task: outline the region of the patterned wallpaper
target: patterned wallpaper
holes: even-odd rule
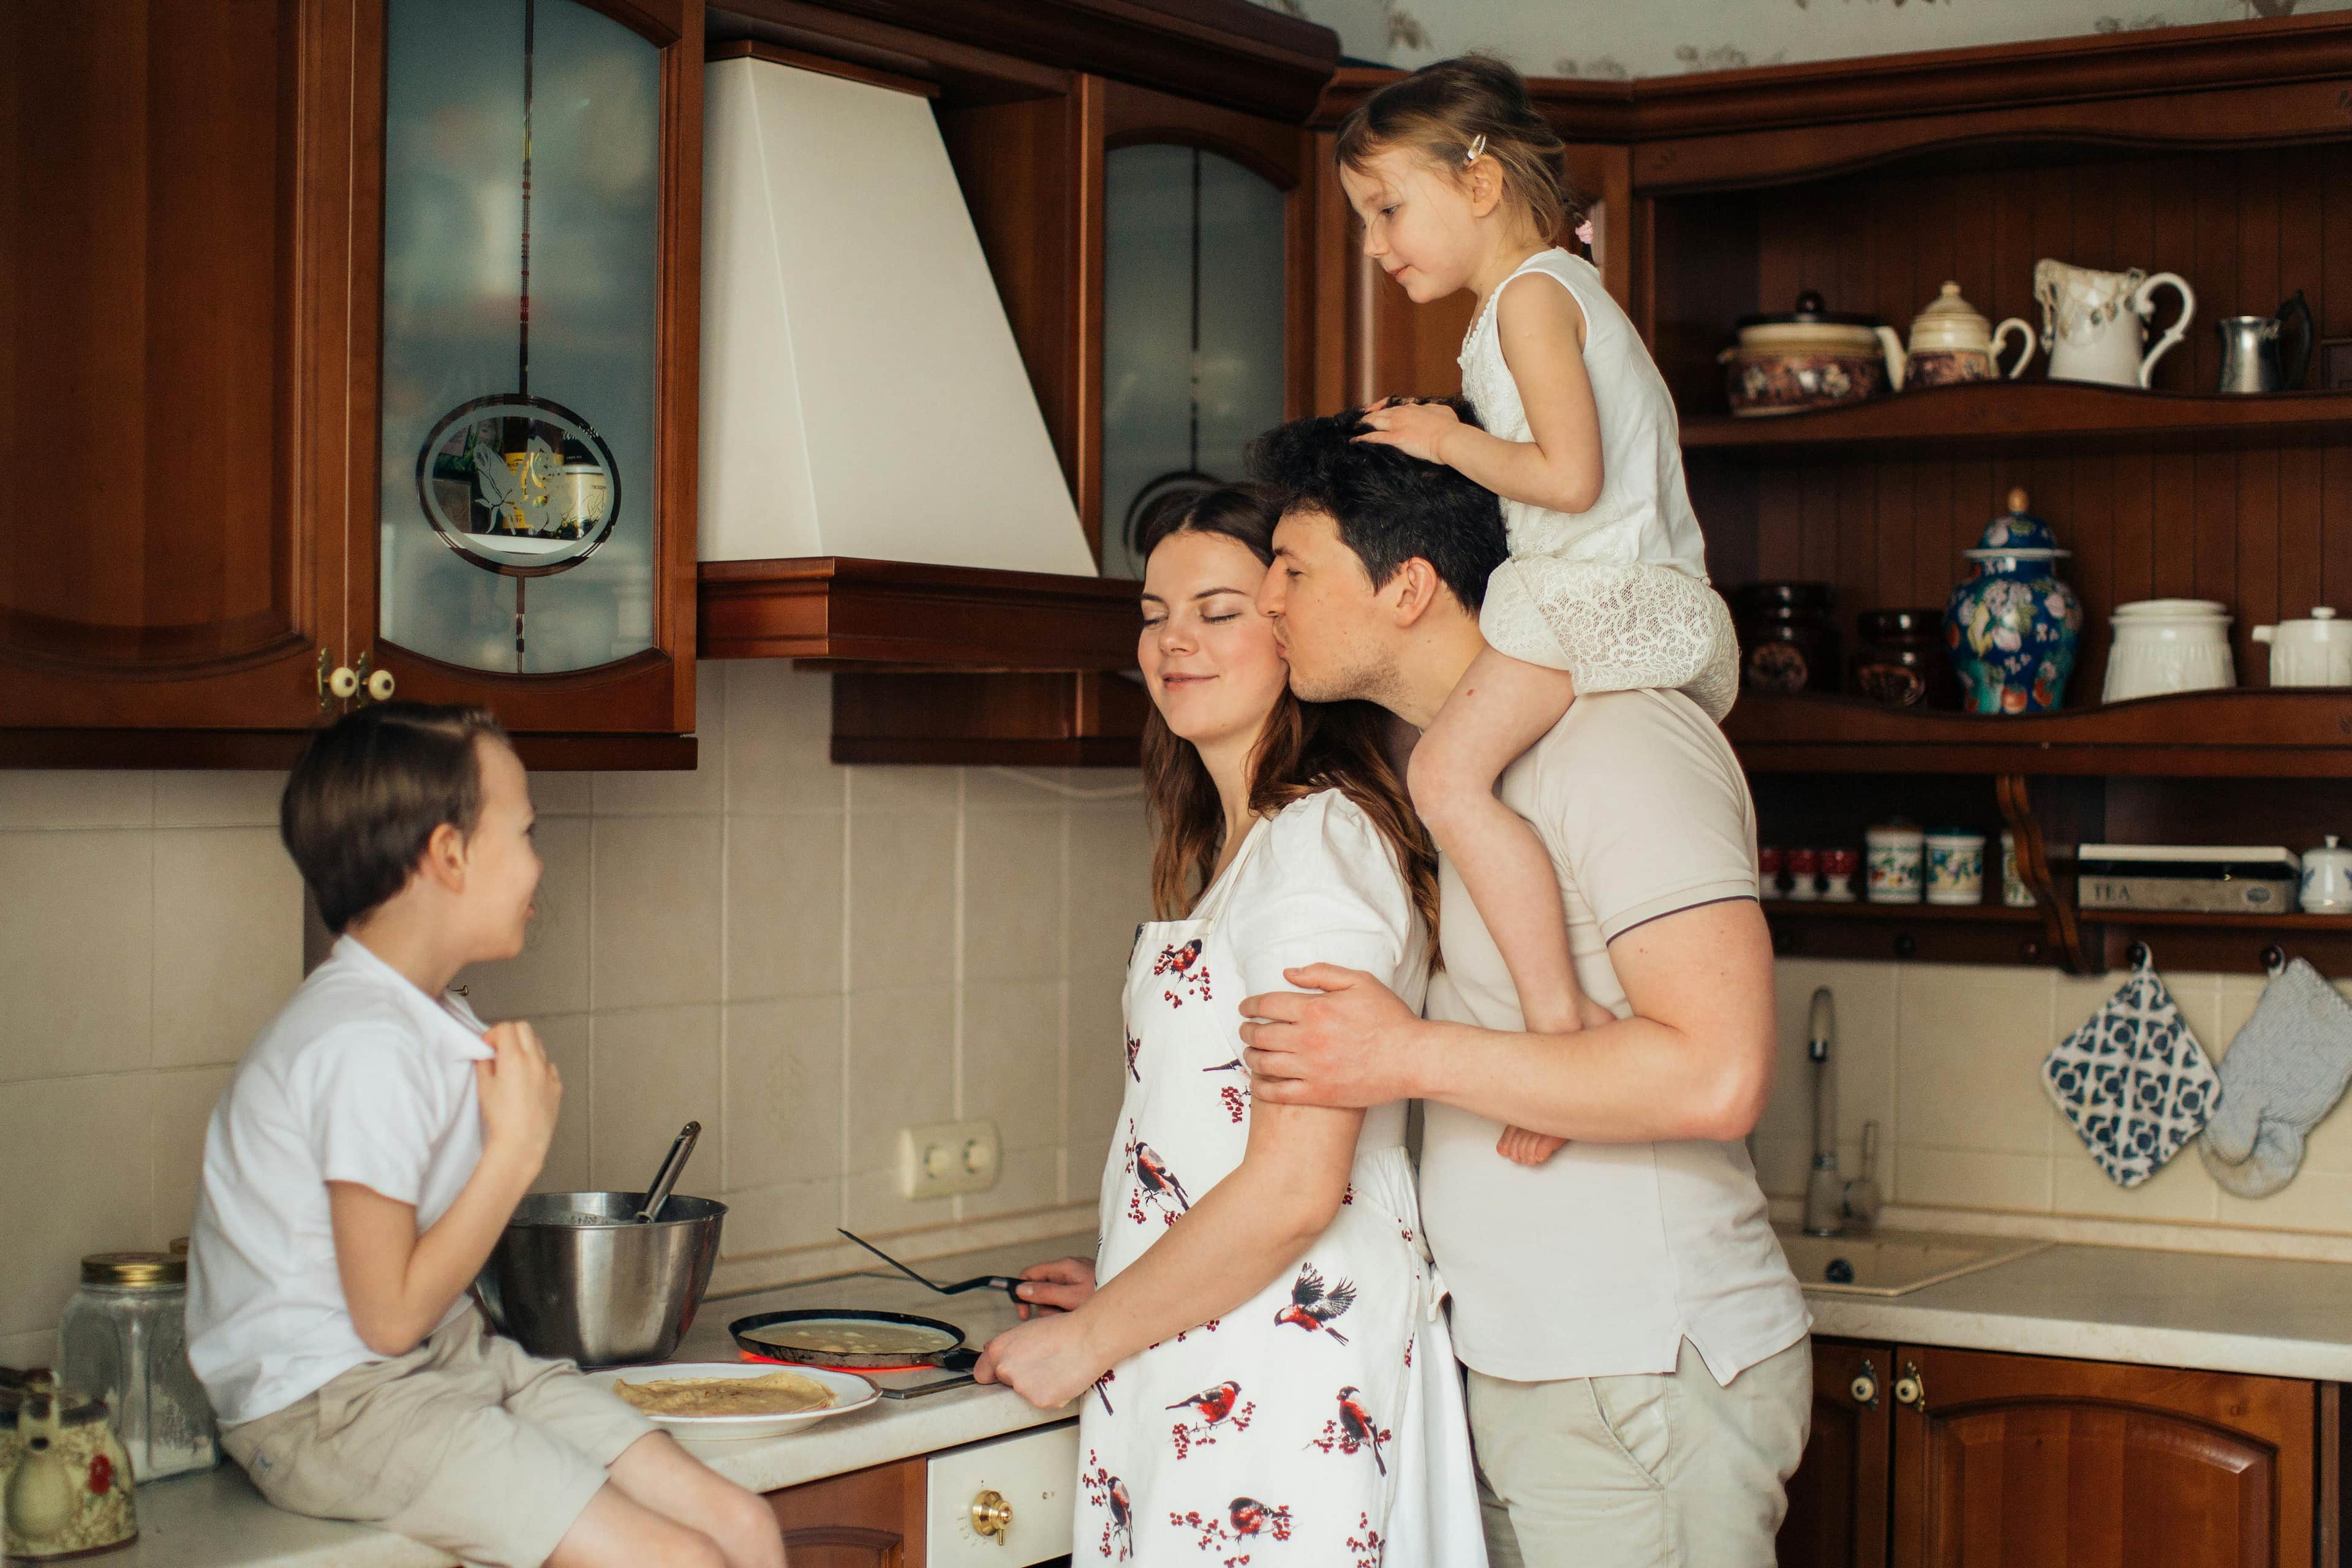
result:
[[[1350,58],[1409,68],[1475,49],[1495,52],[1530,74],[1606,79],[1645,77],[2305,14],[2352,7],[2352,0],[1651,0],[1641,5],[1569,5],[1559,0],[1259,0],[1265,5],[1331,26]]]

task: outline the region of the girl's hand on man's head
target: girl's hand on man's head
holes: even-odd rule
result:
[[[1394,446],[1418,459],[1433,463],[1445,461],[1439,450],[1450,432],[1464,427],[1452,407],[1443,403],[1400,402],[1394,399],[1384,399],[1366,409],[1362,422],[1372,428],[1353,438],[1362,443]]]

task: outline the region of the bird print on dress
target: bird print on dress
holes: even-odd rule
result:
[[[1150,1146],[1133,1136],[1133,1123],[1129,1121],[1130,1137],[1126,1148],[1128,1169],[1136,1180],[1129,1192],[1128,1210],[1130,1220],[1139,1225],[1147,1223],[1146,1206],[1157,1213],[1164,1225],[1171,1226],[1191,1205],[1181,1181]]]
[[[1182,1007],[1187,997],[1181,993],[1189,993],[1193,999],[1205,1002],[1212,999],[1212,980],[1207,965],[1202,960],[1203,945],[1202,939],[1195,937],[1181,944],[1172,944],[1163,949],[1154,965],[1154,976],[1173,976],[1162,995],[1172,1006]]]
[[[1370,1449],[1380,1474],[1385,1477],[1385,1463],[1381,1447],[1392,1437],[1392,1433],[1380,1427],[1362,1405],[1360,1389],[1349,1385],[1338,1391],[1338,1415],[1325,1423],[1321,1436],[1310,1440],[1308,1446],[1325,1453],[1354,1454],[1366,1447]]]
[[[1192,1448],[1213,1447],[1217,1441],[1216,1428],[1227,1426],[1234,1432],[1246,1431],[1257,1410],[1255,1401],[1242,1402],[1239,1384],[1227,1380],[1165,1407],[1171,1410],[1190,1410],[1196,1416],[1178,1420],[1171,1427],[1171,1442],[1178,1460],[1185,1459]]]
[[[1233,1498],[1223,1517],[1193,1510],[1170,1513],[1171,1526],[1198,1532],[1199,1550],[1207,1552],[1228,1547],[1252,1548],[1227,1553],[1219,1559],[1223,1568],[1242,1568],[1252,1562],[1254,1549],[1269,1539],[1284,1542],[1290,1539],[1292,1524],[1290,1510],[1245,1496]]]
[[[1098,1540],[1099,1555],[1122,1563],[1133,1556],[1132,1503],[1124,1482],[1103,1468],[1097,1451],[1088,1449],[1087,1468],[1080,1473],[1079,1480],[1091,1506],[1105,1511],[1108,1517]]]
[[[1343,1315],[1355,1301],[1355,1285],[1344,1279],[1327,1290],[1322,1275],[1311,1265],[1304,1265],[1291,1290],[1292,1304],[1277,1311],[1276,1323],[1295,1325],[1311,1333],[1320,1331],[1341,1345],[1348,1343],[1347,1336],[1331,1326],[1332,1320]]]
[[[1125,1043],[1127,1066],[1131,1077],[1138,1082],[1141,1081],[1140,1076],[1137,1064],[1141,1044],[1139,1039],[1130,1036],[1127,1037]]]
[[[1219,1099],[1226,1110],[1230,1123],[1240,1124],[1244,1121],[1249,1092],[1247,1087],[1247,1068],[1242,1058],[1236,1058],[1229,1062],[1201,1069],[1204,1073],[1236,1073],[1244,1079],[1241,1084],[1222,1086]]]

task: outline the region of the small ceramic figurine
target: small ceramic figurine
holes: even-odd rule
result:
[[[1981,714],[2032,714],[2057,710],[2074,661],[2083,616],[2079,598],[2055,574],[2054,563],[2072,552],[2057,547],[2048,524],[2027,513],[2027,492],[2018,488],[2009,494],[2010,511],[1991,521],[1977,547],[1964,552],[1973,565],[1947,605],[1945,630],[1948,652],[1966,693],[1969,710]]]

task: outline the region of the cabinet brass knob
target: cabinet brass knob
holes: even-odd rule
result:
[[[994,1538],[1001,1546],[1013,1521],[1013,1510],[1008,1500],[997,1490],[988,1489],[977,1494],[971,1510],[972,1527],[978,1535]]]
[[[1926,1397],[1924,1381],[1915,1363],[1906,1363],[1902,1374],[1894,1384],[1894,1397],[1898,1405],[1924,1409]]]
[[[1864,1406],[1874,1408],[1878,1402],[1878,1385],[1874,1376],[1866,1367],[1864,1372],[1854,1377],[1850,1384],[1850,1394],[1856,1403]]]
[[[379,668],[367,679],[366,689],[372,700],[378,702],[387,701],[393,697],[395,688],[395,679],[392,672],[387,669]]]
[[[354,670],[347,666],[337,666],[326,678],[327,689],[334,699],[348,700],[360,689],[360,679]]]

